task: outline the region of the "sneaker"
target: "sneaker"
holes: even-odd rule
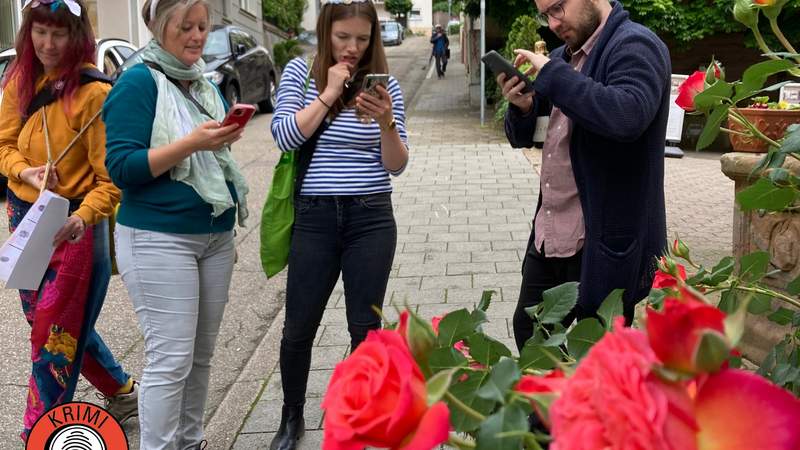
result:
[[[131,392],[126,394],[120,394],[113,396],[108,396],[98,393],[96,396],[104,401],[104,407],[118,422],[122,423],[133,417],[138,416],[138,387],[139,383],[134,380]]]

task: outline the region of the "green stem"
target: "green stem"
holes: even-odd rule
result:
[[[764,53],[768,54],[770,59],[777,60],[782,59],[773,54],[772,50],[768,47],[763,37],[760,32],[759,28],[756,26],[752,28],[752,30],[755,38],[757,42],[759,47]]]
[[[461,401],[451,393],[449,391],[445,393],[445,398],[452,403],[452,404],[460,409],[467,415],[474,419],[483,422],[486,418],[486,416],[468,406]]]
[[[777,17],[775,18],[770,18],[769,20],[770,26],[773,32],[780,42],[785,48],[790,53],[796,54],[797,52],[791,44],[787,39],[780,29],[777,22]],[[796,56],[794,59],[800,61]]]
[[[741,291],[756,293],[766,295],[775,298],[779,299],[795,307],[800,308],[800,302],[798,300],[778,292],[768,289],[761,288],[757,287],[745,286],[738,286],[734,289],[743,290]]]
[[[472,449],[476,448],[476,444],[473,442],[462,438],[454,434],[450,434],[447,443],[460,449]]]
[[[732,289],[765,295],[781,300],[800,309],[800,301],[798,300],[783,294],[772,290],[758,287],[736,285],[734,282],[727,285],[709,286],[703,286],[706,295],[707,294],[728,289]]]
[[[751,137],[751,135],[743,132],[737,131],[723,127],[720,127],[720,130],[727,133],[732,134],[738,135],[746,137]]]

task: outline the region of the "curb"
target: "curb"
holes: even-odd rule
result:
[[[234,444],[239,433],[260,397],[268,381],[274,372],[279,360],[279,345],[285,313],[285,304],[278,312],[242,371],[228,391],[205,427],[205,433],[211,448],[230,449]]]

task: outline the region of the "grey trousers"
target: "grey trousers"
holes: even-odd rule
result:
[[[145,366],[140,385],[139,398],[140,446],[141,450],[184,450],[196,447],[203,438],[203,414],[208,392],[210,366],[221,321],[227,301],[235,255],[233,232],[194,235],[155,232],[118,225],[115,230],[116,256],[119,270],[133,304],[145,343]]]

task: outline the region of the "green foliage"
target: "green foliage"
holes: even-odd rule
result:
[[[447,33],[450,35],[454,35],[459,34],[461,28],[461,24],[459,23],[457,24],[452,24],[448,26],[448,28]]]
[[[303,52],[298,41],[294,39],[290,39],[282,42],[276,43],[273,47],[273,55],[275,64],[282,70],[288,62],[292,59],[302,55]]]
[[[299,32],[304,12],[307,6],[307,0],[262,0],[262,14],[265,21],[269,22],[286,31],[297,33]]]
[[[396,17],[403,16],[401,17],[406,17],[411,10],[413,6],[412,0],[386,0],[384,4],[385,9]]]
[[[441,0],[433,3],[432,9],[434,13],[437,12],[447,12],[448,10],[448,1],[446,0]]]
[[[506,45],[503,51],[503,55],[509,60],[513,60],[515,56],[513,52],[514,49],[527,49],[533,51],[537,41],[541,40],[538,30],[540,26],[534,17],[527,15],[523,15],[516,18],[512,24],[506,40]]]

